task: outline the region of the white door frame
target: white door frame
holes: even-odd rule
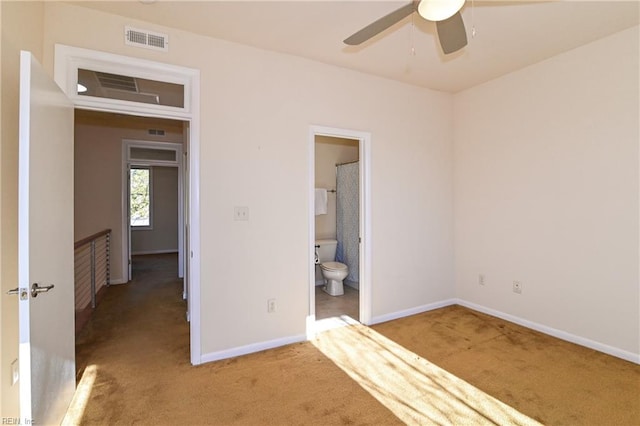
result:
[[[56,44],[55,49],[54,74],[56,82],[71,100],[76,108],[130,115],[182,120],[189,122],[189,186],[188,227],[189,231],[188,276],[188,311],[187,315],[190,320],[190,343],[191,363],[197,365],[202,363],[200,339],[201,320],[200,309],[200,144],[200,70],[92,50]],[[77,95],[78,68],[82,68],[180,84],[184,85],[184,108],[179,108]]]
[[[367,326],[372,322],[371,248],[371,134],[367,132],[315,125],[311,125],[309,129],[308,148],[308,167],[309,171],[308,184],[308,220],[309,224],[308,249],[308,257],[309,273],[308,277],[309,291],[309,314],[307,318],[307,338],[312,338],[315,333],[315,225],[314,195],[315,185],[315,142],[316,136],[324,136],[359,140],[359,200],[360,218],[359,229],[361,240],[360,244],[359,285],[359,321]]]
[[[176,195],[178,202],[178,222],[177,226],[178,232],[178,278],[184,278],[184,201],[183,192],[184,188],[183,175],[183,145],[176,143],[170,143],[140,140],[123,139],[122,144],[122,170],[123,176],[128,176],[130,168],[138,166],[147,167],[173,167],[178,169],[178,190]],[[122,217],[122,224],[123,238],[122,242],[123,254],[123,265],[128,265],[127,270],[127,278],[131,281],[131,227],[129,218],[130,208],[129,202],[130,192],[130,186],[128,183],[128,178],[123,178],[122,183],[122,204],[123,208]],[[176,156],[174,161],[167,161],[136,159],[130,158],[130,148],[139,147],[161,149],[175,152]]]

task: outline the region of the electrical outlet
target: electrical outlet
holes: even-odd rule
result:
[[[11,364],[12,381],[11,384],[12,386],[19,381],[19,368],[18,359],[15,359]]]
[[[513,292],[519,294],[523,293],[522,292],[522,283],[519,281],[513,281]]]
[[[276,299],[268,299],[267,304],[267,312],[270,313],[275,313],[276,311]]]
[[[246,206],[238,206],[234,207],[234,220],[237,221],[248,221],[249,219],[249,208]]]
[[[479,274],[478,279],[479,286],[480,285],[485,285],[485,275],[483,274]]]

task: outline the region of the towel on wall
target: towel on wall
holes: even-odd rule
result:
[[[317,188],[315,190],[315,215],[327,214],[327,189]]]

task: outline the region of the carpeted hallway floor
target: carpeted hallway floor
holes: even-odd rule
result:
[[[194,367],[189,364],[189,328],[184,319],[185,305],[181,298],[182,284],[176,277],[177,262],[174,255],[139,257],[134,264],[134,281],[127,285],[110,287],[89,323],[77,338],[78,390],[65,424],[137,424],[166,425],[183,424],[310,425],[390,424],[417,423],[397,414],[397,407],[407,409],[429,424],[459,424],[463,411],[447,401],[439,401],[424,395],[436,395],[418,387],[416,399],[427,400],[438,414],[416,412],[427,405],[413,404],[408,389],[406,395],[393,394],[391,385],[400,373],[419,386],[429,387],[429,383],[449,383],[464,394],[456,403],[464,409],[470,408],[482,417],[468,417],[467,424],[528,424],[526,417],[502,408],[502,417],[483,414],[481,405],[497,405],[492,396],[541,423],[552,425],[640,425],[640,366],[570,344],[458,306],[449,307],[371,327],[349,327],[322,335],[316,340]],[[376,352],[384,361],[376,361],[367,374],[362,373],[350,352],[358,356]],[[462,381],[438,369],[436,365],[459,377]],[[428,384],[422,379],[433,374]],[[331,348],[339,349],[337,359]],[[392,402],[383,406],[385,398]]]

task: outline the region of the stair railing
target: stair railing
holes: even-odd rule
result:
[[[110,251],[111,229],[106,229],[74,242],[75,292],[76,330],[80,330],[90,315],[90,311],[96,308],[98,301],[98,295],[102,289],[110,285]]]

